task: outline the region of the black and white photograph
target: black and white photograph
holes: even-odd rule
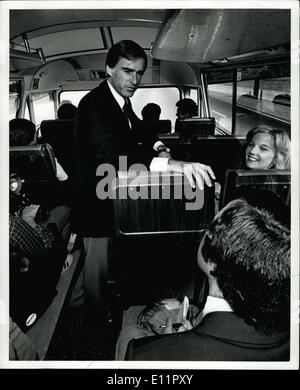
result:
[[[159,375],[162,369],[201,369],[299,370],[299,1],[115,1],[0,1],[0,77],[1,81],[0,124],[1,215],[0,310],[0,368],[53,368],[62,369],[100,368],[112,370],[105,383],[141,388],[145,385],[192,384],[193,376],[186,372]],[[158,373],[146,376],[122,376],[119,369],[154,369]]]

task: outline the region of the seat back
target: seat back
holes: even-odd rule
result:
[[[74,146],[75,128],[75,120],[46,120],[42,121],[40,129],[42,138],[42,142],[49,143],[52,147],[55,156],[66,172],[69,176],[73,174],[75,169],[75,150]]]
[[[117,180],[114,195],[114,205],[116,234],[115,257],[114,261],[116,274],[120,274],[120,291],[126,305],[149,303],[161,298],[185,295],[191,298],[199,295],[199,291],[202,291],[203,281],[199,275],[196,259],[199,241],[204,231],[214,218],[214,189],[205,186],[204,190],[193,191],[183,175],[170,173],[142,172],[138,175],[123,175]]]
[[[235,169],[239,168],[241,161],[242,149],[244,141],[244,138],[238,138],[231,136],[209,136],[207,137],[198,137],[193,150],[193,157],[198,159],[201,162],[211,166],[215,174],[218,181],[222,184],[225,178],[225,171],[228,169]]]
[[[270,169],[268,170],[228,170],[226,173],[226,178],[221,197],[222,207],[235,198],[239,194],[243,194],[247,192],[254,191],[268,190],[276,194],[286,205],[290,205],[290,183],[291,181],[290,170],[282,170]]]
[[[241,197],[245,198],[250,203],[255,206],[263,208],[268,210],[283,223],[288,226],[290,225],[290,196],[291,198],[290,188],[291,178],[289,170],[281,170],[272,169],[268,170],[228,170],[226,173],[226,178],[224,186],[222,188],[220,200],[220,207],[224,207],[227,203],[236,198]]]
[[[192,118],[184,119],[177,121],[176,131],[178,131],[180,135],[181,142],[192,142],[199,136],[203,136],[214,135],[215,127],[215,118],[211,117],[204,118],[200,117],[194,117]]]
[[[212,220],[214,216],[214,190],[206,186],[203,191],[197,188],[194,192],[184,176],[180,174],[151,172],[141,172],[133,175],[127,173],[119,178],[114,189],[114,206],[116,233],[119,236],[134,237],[145,237],[169,235],[185,235],[198,234],[206,228]]]
[[[171,150],[172,157],[179,160],[200,162],[211,166],[215,174],[218,181],[223,184],[225,176],[225,171],[228,169],[238,169],[240,165],[243,145],[245,141],[245,137],[223,136],[197,136],[194,140],[192,144],[188,143],[185,144],[180,142],[179,134],[161,135],[160,138]]]
[[[15,173],[28,182],[40,182],[51,181],[56,180],[56,167],[55,160],[52,148],[49,144],[38,144],[40,145],[28,146],[14,146],[10,147],[10,173]]]
[[[49,198],[51,198],[51,194],[56,192],[58,188],[58,181],[56,177],[56,165],[52,149],[49,144],[39,144],[41,145],[27,146],[18,146],[10,147],[10,174],[19,179],[21,188],[18,189],[18,194],[21,192],[27,196],[33,204],[34,203],[41,204],[41,202],[48,202]]]
[[[171,133],[171,120],[159,120],[155,121],[143,121],[142,124],[143,128],[148,132],[155,135],[162,134],[167,134]]]

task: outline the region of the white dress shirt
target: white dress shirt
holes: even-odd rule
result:
[[[170,159],[163,157],[155,157],[151,162],[150,167],[150,171],[164,171],[164,172],[168,170],[168,160]],[[108,85],[113,96],[122,110],[123,110],[124,104],[125,104],[125,100],[114,88],[111,84],[109,80],[108,81]],[[153,150],[157,151],[157,149],[160,145],[164,145],[161,141],[157,141],[153,146]],[[130,126],[131,128],[131,123]]]
[[[223,298],[219,298],[208,295],[207,298],[205,305],[201,314],[202,314],[202,318],[206,315],[212,312],[220,311],[225,312],[231,312],[233,311],[231,307],[228,302],[224,299]]]

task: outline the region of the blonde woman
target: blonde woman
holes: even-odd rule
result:
[[[247,143],[245,151],[245,158],[243,162],[246,169],[290,169],[290,138],[286,131],[282,129],[274,129],[268,126],[260,125],[250,130],[247,135],[246,139]]]

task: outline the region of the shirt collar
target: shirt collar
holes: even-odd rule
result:
[[[207,298],[205,305],[203,309],[202,314],[204,316],[209,313],[218,311],[227,312],[231,312],[233,311],[231,307],[228,302],[224,299],[223,298],[219,298],[208,295]]]
[[[125,99],[117,92],[111,84],[108,78],[107,82],[108,80],[108,85],[113,96],[119,105],[122,110],[123,108],[125,103]]]

